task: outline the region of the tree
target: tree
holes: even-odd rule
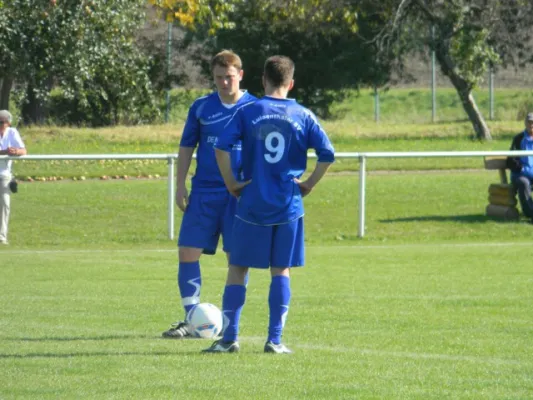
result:
[[[284,1],[277,0],[213,1],[148,0],[158,8],[168,21],[174,21],[194,31],[195,36],[201,39],[211,38],[211,54],[222,48],[231,48],[239,53],[243,59],[246,71],[243,86],[258,95],[262,90],[260,78],[265,58],[275,53],[290,55],[297,63],[295,96],[322,117],[329,117],[329,107],[333,101],[341,99],[347,93],[343,89],[356,88],[362,85],[379,85],[388,81],[391,72],[388,64],[382,64],[376,57],[377,47],[363,38],[375,36],[383,24],[378,14],[365,14],[355,7],[351,9],[339,8],[342,0],[333,0],[326,2],[316,0]],[[205,73],[209,74],[208,65],[204,59]],[[211,13],[215,9],[220,10],[222,4],[225,8],[221,12]]]
[[[230,28],[234,26],[234,22],[229,19],[228,15],[234,11],[236,6],[240,4],[243,0],[148,0],[147,2],[160,11],[164,18],[168,22],[176,22],[188,29],[194,30],[199,26],[207,26],[210,34],[215,34],[220,28]]]
[[[530,53],[531,31],[527,28],[533,23],[533,2],[526,0],[385,0],[377,2],[372,0],[331,0],[327,2],[319,0],[250,0],[246,1],[150,0],[151,3],[166,4],[167,17],[171,20],[176,18],[186,25],[195,26],[207,23],[210,32],[220,32],[219,25],[224,24],[230,27],[243,24],[243,16],[239,11],[246,6],[255,8],[254,20],[244,21],[247,27],[257,23],[264,31],[266,22],[269,32],[306,32],[302,43],[316,39],[317,35],[331,38],[340,33],[365,37],[370,47],[375,45],[380,51],[367,61],[373,66],[379,66],[374,81],[381,85],[389,80],[391,71],[402,71],[404,59],[414,50],[429,46],[435,52],[438,63],[457,91],[466,113],[472,124],[476,138],[491,140],[490,132],[471,92],[484,77],[489,66],[500,63],[513,64],[526,60]],[[366,33],[375,32],[374,37],[363,34],[361,29],[367,22],[370,29]],[[221,13],[212,12],[222,4],[223,8]],[[434,34],[429,34],[431,28]]]
[[[94,120],[90,123],[103,124],[117,122],[119,114],[128,115],[128,123],[154,117],[156,111],[147,72],[148,62],[137,48],[134,39],[134,34],[144,19],[144,0],[118,0],[111,2],[103,0],[50,0],[46,2],[35,0],[6,0],[0,18],[0,76],[4,83],[16,80],[26,87],[26,101],[22,109],[26,122],[43,122],[51,86],[58,85],[62,88],[66,97],[72,100],[71,106],[78,107],[77,111],[90,110],[101,112],[101,121]]]
[[[209,87],[211,79],[203,73],[200,63],[197,59],[199,54],[209,54],[210,50],[205,45],[205,37],[198,40],[194,34],[182,26],[173,26],[171,30],[171,38],[170,43],[172,47],[170,54],[170,64],[167,56],[168,36],[168,23],[148,8],[148,17],[143,28],[138,32],[137,41],[143,53],[151,59],[149,74],[154,90],[162,91],[170,87],[177,86],[187,88],[202,88]]]
[[[395,10],[389,24],[385,26],[379,37],[382,49],[388,49],[409,38],[419,40],[433,50],[443,73],[448,77],[456,90],[466,113],[472,124],[476,138],[486,140],[491,140],[490,131],[475,101],[472,91],[482,80],[490,66],[500,63],[515,64],[523,61],[530,48],[531,30],[527,28],[533,21],[533,5],[530,1],[520,0],[456,0],[452,1],[440,0],[391,0],[390,4]],[[433,36],[427,33],[432,28]],[[405,52],[400,51],[400,55],[405,56]]]
[[[296,84],[291,94],[321,117],[325,118],[330,117],[330,105],[344,97],[347,88],[357,88],[364,85],[378,85],[388,81],[390,74],[389,65],[380,64],[377,58],[377,48],[362,37],[367,36],[372,37],[378,33],[383,21],[379,22],[376,16],[360,16],[355,33],[353,21],[336,19],[331,26],[323,26],[319,29],[317,25],[304,29],[308,22],[301,20],[302,24],[294,22],[294,14],[283,12],[275,5],[270,8],[257,6],[263,1],[247,1],[236,7],[234,14],[229,14],[228,18],[235,22],[234,28],[217,30],[213,51],[222,48],[231,48],[237,51],[243,60],[245,68],[243,86],[255,94],[262,94],[261,76],[265,59],[274,54],[289,54],[296,64],[295,80]]]

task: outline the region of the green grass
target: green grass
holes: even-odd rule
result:
[[[0,399],[157,399],[161,398],[332,399],[504,399],[533,397],[533,319],[531,225],[524,221],[506,222],[484,216],[488,185],[498,180],[497,172],[481,170],[481,159],[373,159],[368,161],[366,216],[366,237],[357,238],[358,185],[357,162],[342,160],[306,200],[306,268],[293,271],[293,297],[284,339],[296,353],[288,357],[272,357],[262,354],[267,318],[268,273],[253,270],[242,320],[241,354],[210,357],[198,352],[209,345],[209,340],[167,341],[159,338],[162,331],[182,316],[176,286],[176,243],[167,238],[167,180],[100,180],[21,183],[18,194],[13,195],[9,246],[0,247]],[[347,113],[342,119],[323,122],[338,151],[507,150],[512,136],[523,126],[515,117],[490,123],[495,140],[487,144],[471,140],[471,128],[466,122],[414,123],[351,121]],[[32,154],[176,153],[181,127],[179,123],[167,126],[110,128],[97,130],[49,127],[20,129]],[[165,162],[75,162],[17,161],[15,169],[19,176],[78,176],[167,174]],[[201,258],[204,281],[202,300],[219,304],[226,274],[225,257],[220,254]],[[390,109],[406,116],[414,116],[421,103],[402,100]],[[177,210],[174,223],[178,228],[182,217]],[[479,169],[461,172],[458,168]]]
[[[376,124],[373,120],[373,102],[369,91],[353,92],[341,103],[334,105],[334,118],[322,122],[338,152],[407,151],[437,151],[508,150],[513,135],[523,129],[522,114],[531,98],[531,91],[523,89],[500,89],[496,91],[497,107],[496,119],[488,122],[493,138],[491,142],[482,142],[473,139],[472,125],[468,122],[453,90],[439,88],[439,112],[449,116],[433,123],[426,117],[420,117],[429,104],[430,91],[423,89],[393,89],[382,94],[382,120]],[[97,129],[47,126],[21,127],[20,130],[30,154],[150,154],[154,153],[173,154],[178,152],[180,137],[187,111],[187,105],[198,92],[185,92],[182,97],[175,95],[172,123],[167,125],[137,126],[133,127],[121,126]],[[144,177],[167,174],[167,162],[150,160],[112,161],[28,161],[18,161],[15,168],[18,176],[22,178],[96,178],[104,176]],[[481,160],[473,158],[463,159],[411,159],[373,160],[372,165],[375,170],[411,170],[481,168]],[[358,161],[339,160],[333,167],[333,171],[354,171],[358,169]],[[486,92],[480,91],[476,95],[479,99],[481,109],[486,114]]]
[[[432,122],[432,94],[430,89],[422,88],[396,88],[379,92],[380,108],[380,122],[391,124],[403,124],[407,123],[420,124],[427,124]],[[527,89],[507,88],[496,88],[494,94],[494,119],[502,121],[522,120],[525,112],[533,103],[531,90]],[[375,117],[374,104],[374,92],[370,90],[362,90],[358,93],[352,91],[346,100],[338,104],[333,105],[332,112],[335,119],[342,119],[355,123],[364,123],[374,121]],[[452,122],[467,119],[459,98],[455,89],[441,87],[436,90],[436,122]],[[479,109],[485,117],[489,120],[490,109],[488,89],[476,89],[473,94]]]
[[[342,121],[324,123],[337,152],[414,151],[476,151],[507,150],[514,134],[520,131],[522,125],[517,122],[493,123],[494,140],[487,142],[472,140],[467,132],[469,128],[467,123],[460,123],[422,126],[414,125],[381,125],[370,124],[361,126],[346,123]],[[177,154],[181,127],[177,126],[152,126],[150,127],[119,127],[97,130],[66,128],[29,128],[22,132],[27,147],[32,154]],[[22,160],[15,163],[15,173],[22,178],[59,177],[68,178],[77,177],[126,176],[133,177],[153,175],[167,176],[167,165],[165,161],[150,160],[50,161],[40,161]],[[479,158],[432,159],[381,159],[372,161],[372,168],[379,170],[403,170],[481,168],[483,163]],[[359,165],[356,160],[339,160],[333,167],[333,171],[356,171]]]
[[[307,267],[293,271],[293,300],[284,338],[296,354],[272,358],[262,353],[267,319],[268,272],[252,271],[242,322],[241,339],[242,352],[236,355],[203,355],[198,352],[209,345],[209,340],[168,341],[160,338],[160,333],[181,316],[175,281],[177,260],[175,242],[167,239],[165,180],[22,183],[19,194],[13,195],[10,246],[0,248],[0,371],[0,399],[61,399],[234,398],[267,399],[443,399],[496,399],[533,397],[533,321],[531,225],[523,222],[502,222],[484,216],[488,184],[496,179],[494,172],[484,172],[369,174],[367,184],[367,237],[357,238],[357,175],[329,175],[306,200]],[[219,304],[226,271],[224,255],[202,258],[204,281],[202,300]],[[177,227],[182,215],[176,214]]]
[[[13,198],[10,235],[14,246],[27,248],[58,246],[93,247],[130,245],[157,246],[167,242],[167,180],[135,180],[131,181],[105,181],[21,183],[17,194]],[[463,172],[446,172],[370,174],[367,178],[366,201],[366,242],[432,242],[473,240],[512,241],[526,239],[530,236],[531,225],[524,223],[504,223],[484,216],[489,184],[499,180],[495,171]],[[308,215],[306,223],[310,233],[307,241],[311,244],[321,243],[346,244],[360,243],[357,237],[358,174],[328,176],[306,201]],[[179,228],[181,213],[177,210],[174,224]]]
[[[126,252],[69,250],[61,252],[7,254],[7,260],[17,262],[2,266],[2,315],[0,396],[4,399],[110,398],[121,399],[174,398],[204,399],[213,397],[263,399],[440,399],[444,398],[475,399],[530,398],[533,393],[533,347],[531,343],[531,265],[527,260],[532,254],[525,246],[394,246],[338,248],[318,245],[309,247],[307,268],[293,272],[293,299],[284,338],[296,354],[278,357],[261,354],[267,317],[267,273],[253,270],[242,319],[241,342],[242,352],[237,355],[203,355],[198,352],[210,344],[207,340],[165,341],[158,336],[179,314],[175,290],[175,256],[172,251],[158,252],[134,248]],[[204,300],[219,304],[225,271],[222,257],[204,258]],[[501,261],[515,257],[517,252],[525,255],[510,265]]]

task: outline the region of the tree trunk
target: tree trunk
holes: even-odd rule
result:
[[[482,140],[493,140],[489,129],[478,107],[472,94],[472,86],[456,72],[453,62],[449,56],[445,45],[437,46],[435,54],[443,73],[450,79],[460,98],[465,111],[474,128],[476,138]]]
[[[26,100],[21,110],[22,117],[25,123],[32,124],[44,124],[48,113],[48,102],[44,99],[38,96],[36,92],[36,86],[34,82],[29,82],[26,89]],[[53,85],[53,81],[52,77],[47,77],[42,86],[49,94]]]
[[[456,89],[461,100],[464,108],[473,126],[477,139],[491,141],[492,139],[490,131],[481,113],[478,108],[470,89],[466,90],[462,90],[456,86]]]
[[[0,78],[0,109],[3,110],[8,110],[9,108],[10,95],[11,89],[13,85],[13,78],[9,76],[5,76],[2,78]]]
[[[34,88],[33,84],[28,84],[26,91],[26,97],[25,102],[22,107],[21,112],[24,123],[29,124],[43,124],[45,120],[45,107],[41,100],[37,97]]]

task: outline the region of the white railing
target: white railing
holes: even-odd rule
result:
[[[350,157],[358,157],[360,162],[359,179],[359,205],[358,228],[358,236],[362,238],[365,233],[365,220],[366,188],[366,159],[375,158],[414,158],[419,157],[423,158],[428,157],[487,157],[510,156],[533,156],[533,151],[467,151],[447,152],[443,151],[429,152],[381,152],[359,153],[343,153],[350,154]]]
[[[366,160],[374,158],[406,158],[461,157],[486,157],[509,156],[533,156],[533,151],[510,151],[464,151],[450,152],[446,151],[424,152],[370,152],[366,153],[350,152],[339,152],[335,154],[335,158],[357,158],[360,164],[359,173],[359,199],[358,222],[358,236],[362,238],[365,234],[366,179]],[[0,156],[0,159],[23,160],[125,160],[144,159],[167,160],[168,168],[168,194],[167,198],[168,204],[168,235],[170,240],[174,239],[174,222],[175,200],[174,196],[175,186],[175,161],[179,156],[176,154],[126,154],[122,155],[114,154],[102,154],[98,155],[29,155],[17,157]],[[315,154],[309,154],[309,158],[316,158]]]
[[[23,160],[136,160],[140,159],[144,160],[148,159],[155,160],[167,160],[168,168],[168,175],[167,182],[168,190],[167,194],[168,210],[167,214],[168,234],[170,240],[174,239],[174,206],[175,202],[174,198],[175,184],[174,174],[175,168],[175,161],[179,156],[176,154],[97,154],[93,155],[31,155],[11,157],[5,156],[0,156],[0,159]]]

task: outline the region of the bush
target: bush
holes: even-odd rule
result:
[[[86,103],[81,103],[79,99],[68,96],[66,92],[60,88],[56,88],[51,91],[48,107],[48,112],[47,123],[52,125],[63,126],[88,126],[97,127],[121,124],[130,125],[141,123],[151,123],[156,121],[160,116],[149,107],[144,107],[133,117],[129,112],[121,111],[106,98],[93,92],[88,94]]]
[[[169,122],[183,122],[187,119],[188,110],[194,101],[198,98],[211,92],[211,89],[183,89],[177,88],[170,91],[170,105]],[[166,105],[166,93],[162,93],[158,102],[161,115],[165,115]]]

